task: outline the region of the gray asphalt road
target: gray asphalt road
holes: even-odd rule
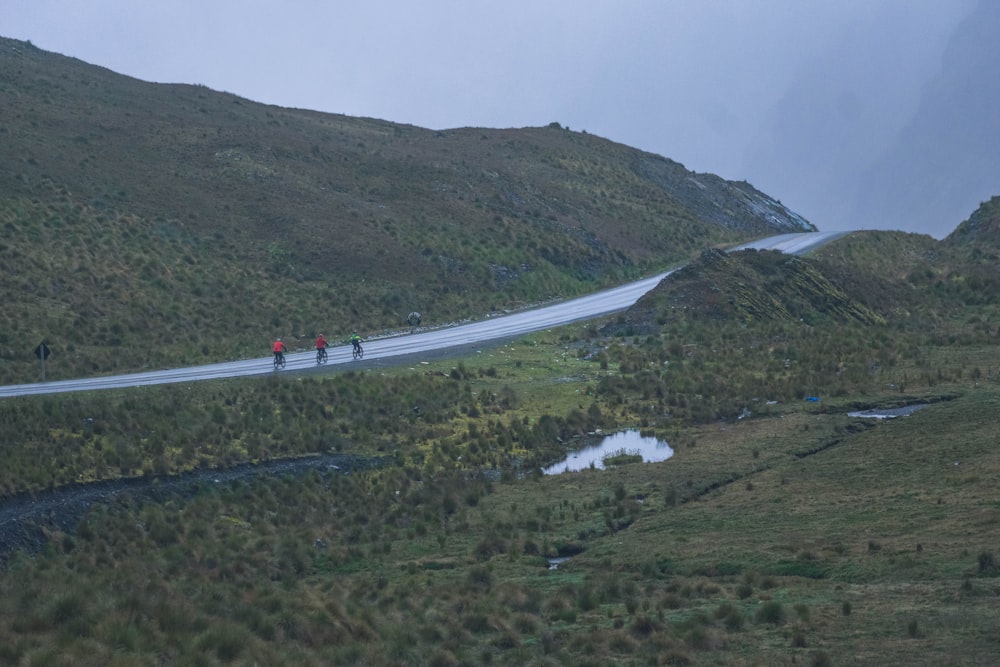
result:
[[[407,362],[422,355],[438,356],[447,351],[461,352],[472,346],[513,339],[529,333],[626,310],[670,272],[666,272],[628,285],[547,306],[444,328],[367,341],[364,346],[365,360],[353,361],[350,346],[330,348],[327,368],[354,363],[358,368]],[[131,387],[261,375],[274,373],[272,358],[266,357],[184,368],[40,383],[0,386],[0,398],[7,397]],[[738,248],[774,249],[791,254],[802,254],[842,236],[846,232],[816,232],[774,236],[743,245]],[[286,354],[287,364],[282,373],[316,369],[315,351]]]

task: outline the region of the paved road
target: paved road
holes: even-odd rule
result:
[[[438,356],[445,351],[453,351],[457,354],[473,346],[513,339],[529,333],[583,320],[596,318],[625,310],[671,272],[667,272],[630,284],[548,306],[445,328],[369,341],[365,343],[365,360],[353,361],[350,346],[330,348],[327,368],[351,363],[359,368],[407,362],[421,356]],[[0,397],[61,393],[187,382],[214,379],[253,376],[274,373],[271,357],[266,357],[185,368],[40,383],[0,386]],[[742,245],[737,248],[775,249],[792,254],[802,254],[842,236],[846,232],[815,232],[775,236]],[[315,351],[286,354],[287,366],[282,372],[316,370]]]

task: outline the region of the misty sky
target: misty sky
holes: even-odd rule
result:
[[[4,0],[0,6],[0,35],[31,41],[34,45],[148,81],[196,83],[266,103],[376,118],[434,129],[474,126],[501,128],[560,124],[671,158],[694,170],[750,182],[826,230],[869,228],[905,229],[943,237],[994,192],[983,192],[933,223],[917,225],[852,209],[858,176],[894,144],[915,113],[928,84],[940,71],[947,40],[977,6],[977,0],[612,0],[582,3],[577,0],[367,0],[352,3],[332,0],[86,0]]]

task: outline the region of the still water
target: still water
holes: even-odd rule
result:
[[[603,458],[623,452],[632,455],[641,455],[644,463],[667,460],[674,452],[667,442],[651,437],[643,437],[637,429],[617,433],[606,437],[597,445],[569,453],[566,459],[544,469],[544,473],[549,475],[582,470],[592,467],[599,469],[604,469]]]
[[[854,417],[884,419],[890,419],[900,417],[907,416],[927,406],[929,404],[913,404],[898,408],[885,408],[851,412],[847,413],[849,417]]]

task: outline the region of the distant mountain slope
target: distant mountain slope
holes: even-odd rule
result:
[[[400,326],[409,309],[423,310],[429,323],[602,287],[686,259],[709,246],[790,231],[812,230],[814,226],[751,186],[689,171],[671,160],[558,126],[506,130],[472,129],[434,131],[382,121],[268,106],[197,86],[146,83],[17,41],[0,38],[0,139],[1,289],[8,301],[0,320],[0,381],[33,379],[31,349],[43,337],[60,346],[50,372],[74,374],[258,354],[272,335],[288,336],[303,345],[319,330],[336,337],[354,328],[370,331]]]
[[[989,201],[982,203],[978,209],[965,221],[960,224],[945,240],[948,245],[955,247],[960,247],[966,245],[975,245],[980,252],[990,253],[995,258],[1000,247],[1000,196],[994,196]]]

